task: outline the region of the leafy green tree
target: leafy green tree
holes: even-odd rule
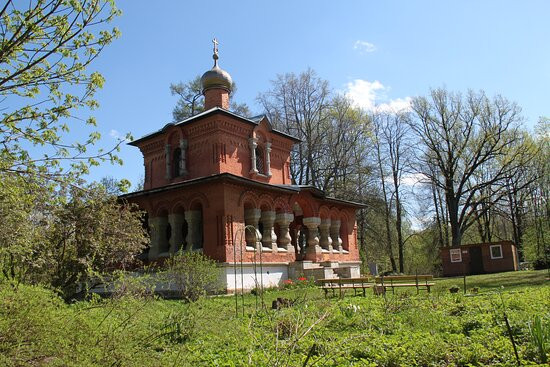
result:
[[[93,127],[97,124],[93,117],[83,120],[75,115],[75,110],[80,109],[94,110],[99,105],[93,98],[96,91],[104,85],[104,79],[98,72],[88,70],[91,64],[106,46],[120,34],[116,28],[108,29],[104,27],[120,13],[112,0],[31,0],[27,2],[8,0],[0,8],[0,119],[0,171],[24,175],[31,174],[38,175],[49,180],[59,180],[64,177],[73,177],[88,170],[89,165],[97,165],[100,160],[121,161],[115,154],[121,141],[109,151],[97,150],[92,152],[88,150],[100,137],[100,133],[93,131],[84,142],[68,143],[63,140],[70,129],[80,128],[84,125]]]
[[[64,185],[56,192],[40,185],[41,181],[30,181],[19,176],[0,171],[0,268],[3,277],[18,282],[48,285],[58,291],[64,298],[69,299],[75,295],[79,286],[87,282],[93,277],[118,269],[125,269],[133,263],[135,256],[142,251],[149,240],[142,224],[142,214],[135,206],[117,202],[117,197],[106,190],[103,184],[82,185]]]
[[[41,186],[34,180],[0,171],[0,268],[2,277],[18,281],[28,280],[29,275],[37,268],[41,266],[36,254],[41,248],[45,242],[44,221],[47,216],[43,203],[50,199],[51,191]]]
[[[68,190],[67,194],[60,198],[61,203],[52,209],[46,228],[46,236],[48,244],[42,253],[43,268],[38,274],[43,277],[43,281],[58,289],[67,300],[77,292],[77,285],[88,281],[92,276],[118,269],[125,269],[132,265],[137,255],[142,252],[147,242],[147,234],[142,224],[142,213],[133,205],[117,202],[116,196],[108,194],[103,185],[91,184],[84,189],[73,187]]]

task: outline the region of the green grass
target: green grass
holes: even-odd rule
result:
[[[550,288],[543,272],[518,272],[471,277],[471,284],[480,287],[480,297],[465,297],[460,293],[451,295],[447,289],[456,279],[435,280],[439,287],[430,294],[404,289],[384,297],[372,295],[325,299],[321,290],[314,288],[266,291],[262,296],[244,295],[244,315],[235,316],[235,298],[230,296],[204,299],[192,304],[173,301],[125,297],[111,300],[96,299],[69,305],[64,303],[51,292],[38,287],[22,286],[16,288],[6,283],[0,283],[0,366],[305,366],[516,366],[515,357],[503,319],[504,311],[510,321],[522,365],[535,365],[541,361],[537,345],[531,341],[530,325],[539,316],[543,328],[550,328]],[[269,307],[278,296],[296,300],[294,306],[276,311]]]
[[[476,287],[482,292],[493,291],[498,290],[502,287],[507,290],[517,290],[525,287],[534,288],[544,286],[548,286],[548,270],[531,271],[508,272],[491,274],[477,275],[471,275],[466,277],[466,284],[467,290]],[[463,288],[463,277],[455,277],[453,278],[438,278],[435,280],[436,284],[436,290],[445,290],[454,285]]]

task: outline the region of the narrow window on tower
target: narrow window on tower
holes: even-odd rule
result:
[[[262,150],[260,147],[256,147],[255,149],[256,163],[256,168],[258,173],[263,175],[264,173],[265,175],[265,168],[264,155]]]
[[[182,175],[182,162],[181,155],[182,153],[180,148],[176,148],[173,155],[173,177],[178,177]]]

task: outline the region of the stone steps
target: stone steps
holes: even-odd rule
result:
[[[321,279],[340,278],[348,278],[356,276],[359,276],[357,267],[342,265],[337,262],[331,261],[319,263],[303,260],[305,261],[298,261],[292,265],[289,270],[289,276],[292,278],[296,278],[300,276],[304,276],[307,278]]]

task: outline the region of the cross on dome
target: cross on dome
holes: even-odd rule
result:
[[[214,62],[214,66],[217,66],[217,61],[219,57],[218,54],[218,45],[219,43],[217,39],[215,37],[212,41],[214,45],[213,50],[214,54],[213,55]]]

